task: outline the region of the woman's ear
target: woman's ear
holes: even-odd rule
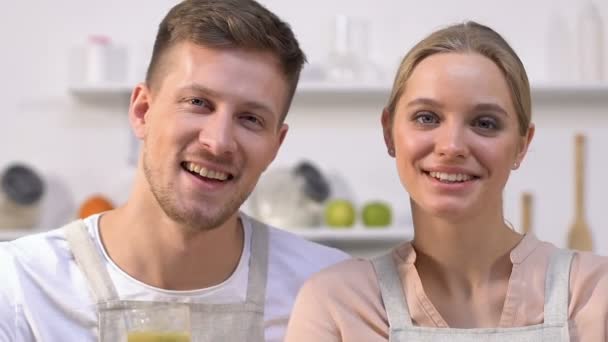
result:
[[[526,155],[535,133],[535,125],[532,123],[530,123],[528,130],[525,136],[520,137],[520,141],[519,148],[514,165],[515,165],[513,169],[517,169],[521,164]]]
[[[151,101],[149,88],[143,83],[139,83],[134,89],[131,95],[129,111],[129,119],[134,135],[139,139],[143,139],[145,135],[146,116],[150,106],[150,101]]]
[[[385,143],[388,153],[391,157],[395,157],[395,151],[392,134],[392,119],[391,115],[388,110],[384,107],[381,117],[381,121]]]

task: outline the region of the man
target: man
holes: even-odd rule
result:
[[[189,308],[194,341],[281,341],[295,295],[303,281],[314,272],[347,257],[342,252],[299,239],[289,233],[267,227],[239,212],[239,208],[253,189],[260,175],[274,158],[287,132],[284,122],[305,58],[289,26],[253,0],[187,0],[172,8],[160,25],[145,83],[136,86],[131,95],[129,118],[134,134],[144,142],[131,195],[124,206],[47,233],[27,237],[0,245],[0,341],[117,341],[127,335],[129,315],[134,309],[145,310],[159,303],[186,303]]]

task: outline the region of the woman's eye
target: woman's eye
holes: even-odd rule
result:
[[[438,118],[435,114],[428,112],[422,112],[415,116],[415,119],[416,123],[423,125],[435,124],[439,122]]]
[[[494,119],[490,118],[479,118],[481,119],[477,119],[474,123],[474,127],[475,126],[484,130],[495,130],[499,128],[497,123]]]

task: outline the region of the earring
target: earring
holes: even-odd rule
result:
[[[394,156],[395,153],[394,148],[390,147],[388,150],[388,154],[391,156]]]
[[[514,170],[518,169],[519,165],[520,164],[516,161],[517,162],[514,162],[513,166],[513,170]]]

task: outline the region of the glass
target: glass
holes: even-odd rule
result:
[[[353,42],[354,44],[353,29],[354,19],[345,15],[336,15],[334,25],[333,49],[331,51],[329,58],[329,76],[332,81],[348,81],[356,79],[358,75],[357,51],[354,51]]]
[[[153,306],[127,310],[127,342],[191,342],[191,337],[190,310],[188,305],[182,304],[158,304]]]
[[[377,81],[382,77],[382,73],[380,69],[372,59],[372,46],[370,25],[369,21],[363,18],[341,15],[336,15],[334,22],[334,32],[333,46],[329,56],[329,65],[328,74],[330,79],[334,81],[351,81],[355,80],[368,81]]]

